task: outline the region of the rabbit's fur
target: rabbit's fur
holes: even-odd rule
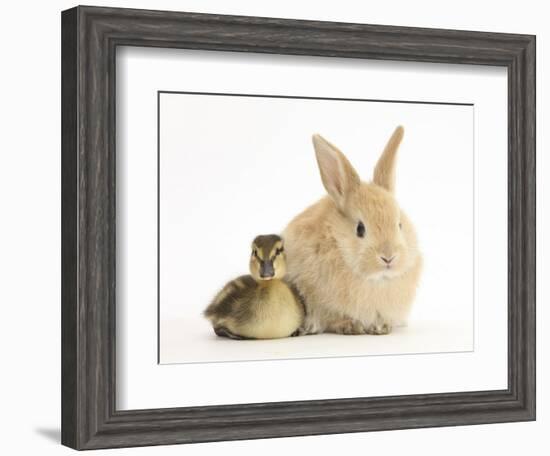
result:
[[[293,219],[283,233],[287,255],[288,277],[296,286],[306,302],[307,311],[302,333],[335,332],[345,334],[388,334],[393,326],[405,324],[414,297],[422,266],[422,262],[413,225],[394,198],[395,165],[396,152],[403,136],[403,127],[398,127],[388,142],[376,166],[372,182],[362,182],[357,173],[342,152],[319,135],[312,136],[322,180],[328,194]]]

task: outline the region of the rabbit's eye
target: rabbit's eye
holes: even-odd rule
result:
[[[359,221],[356,228],[356,233],[358,237],[363,238],[365,234],[365,227],[363,223],[364,222]]]

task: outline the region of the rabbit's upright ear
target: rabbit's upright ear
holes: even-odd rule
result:
[[[344,209],[347,200],[352,193],[357,189],[360,184],[360,179],[357,173],[342,152],[318,134],[314,134],[312,139],[323,184],[329,194],[340,208]]]
[[[395,186],[396,153],[404,134],[404,129],[402,126],[398,126],[393,133],[386,145],[384,150],[375,167],[373,178],[373,182],[378,185],[393,193]]]

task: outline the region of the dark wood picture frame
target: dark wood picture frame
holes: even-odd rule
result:
[[[536,271],[535,232],[535,36],[524,35],[384,26],[93,7],[78,7],[62,12],[62,443],[76,449],[89,449],[307,435],[535,420],[535,289]],[[115,296],[116,216],[115,193],[115,51],[117,46],[137,46],[410,61],[502,66],[508,69],[508,386],[505,390],[400,396],[139,410],[116,410]]]

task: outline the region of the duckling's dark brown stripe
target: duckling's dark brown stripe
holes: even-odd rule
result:
[[[280,236],[273,234],[269,235],[262,235],[258,236],[254,239],[253,243],[256,248],[258,252],[258,256],[260,260],[267,260],[271,258],[272,251],[278,247],[282,247],[282,240]]]

